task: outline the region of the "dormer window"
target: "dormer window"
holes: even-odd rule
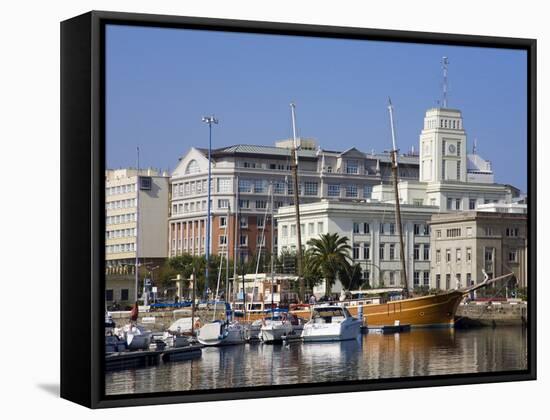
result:
[[[358,161],[356,160],[347,160],[346,165],[346,173],[349,174],[358,174]]]

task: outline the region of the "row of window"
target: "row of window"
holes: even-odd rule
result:
[[[106,225],[127,223],[136,221],[136,213],[125,213],[127,214],[123,214],[114,216],[107,216],[106,219]]]
[[[204,180],[199,180],[181,183],[176,183],[172,184],[172,197],[181,197],[198,194],[205,193],[207,192],[207,179],[202,179]],[[229,182],[229,191],[220,191],[223,192],[231,192],[231,178],[226,178]],[[217,182],[220,183],[221,178],[217,178]]]
[[[447,200],[447,210],[462,210],[462,198],[458,198],[448,197]],[[469,200],[468,198],[468,209],[471,210],[475,210],[477,205],[478,199],[474,198],[470,198]],[[497,200],[484,199],[484,204],[496,203],[499,201]]]
[[[118,200],[109,202],[106,202],[106,209],[109,210],[124,208],[129,208],[138,206],[137,205],[137,199],[133,198],[135,199]]]
[[[353,233],[358,234],[370,234],[371,228],[369,222],[353,222]],[[415,236],[430,235],[430,226],[426,224],[413,224],[413,232]],[[388,232],[388,234],[392,235],[396,233],[395,227],[395,223],[387,223],[389,224],[379,223],[379,232],[382,234]]]
[[[308,225],[307,236],[313,236],[318,235],[324,233],[324,222],[317,222],[316,224],[311,221]],[[289,225],[281,225],[281,236],[284,238],[288,237],[289,233]],[[290,237],[296,237],[296,224],[290,224]],[[305,224],[300,224],[301,232],[302,236],[306,235],[306,229]],[[317,231],[315,231],[315,226],[317,226]]]
[[[455,273],[456,288],[460,288],[464,286],[470,286],[474,284],[473,283],[471,272],[466,274],[466,284],[464,285],[462,283],[462,278],[461,273]],[[447,273],[445,276],[445,285],[444,289],[446,290],[451,289],[451,274]],[[438,289],[442,289],[441,278],[441,274],[436,274],[435,279],[435,287]]]
[[[112,195],[128,193],[136,191],[136,187],[135,183],[131,183],[133,184],[128,184],[112,187],[107,187],[105,191],[106,195],[108,196]]]
[[[354,243],[352,249],[352,256],[354,260],[371,260],[371,247],[369,243]],[[379,244],[379,260],[395,260],[399,257],[397,256],[398,246],[392,243],[390,244]],[[430,246],[426,244],[425,245],[415,244],[413,251],[413,257],[415,261],[430,261]]]
[[[106,239],[124,238],[127,237],[135,237],[137,233],[137,229],[135,228],[131,228],[127,229],[121,229],[106,231]]]
[[[463,229],[461,228],[451,228],[445,230],[447,238],[455,238],[462,237]],[[520,232],[518,227],[508,227],[503,230],[503,234],[507,237],[518,237]],[[483,227],[483,232],[485,236],[493,236],[497,235],[500,230],[490,226]],[[465,237],[473,237],[473,227],[465,227]],[[442,230],[437,228],[436,233],[436,238],[442,238]]]
[[[105,249],[107,254],[116,253],[132,252],[135,251],[135,243],[131,242],[133,243],[118,244],[114,245],[107,245]]]
[[[177,214],[181,214],[190,213],[201,211],[206,211],[206,206],[207,200],[203,200],[200,201],[185,203],[172,204],[172,213],[173,215]]]

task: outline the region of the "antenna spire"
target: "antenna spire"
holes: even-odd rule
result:
[[[447,108],[447,101],[448,81],[448,63],[449,65],[448,57],[444,56],[442,59],[443,75],[443,108]]]

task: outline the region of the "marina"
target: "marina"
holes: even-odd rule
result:
[[[409,332],[393,334],[362,334],[358,339],[338,342],[308,343],[294,341],[281,345],[267,345],[257,342],[233,346],[202,348],[202,358],[106,373],[105,388],[108,395],[120,394],[231,388],[349,380],[366,380],[371,379],[522,370],[527,369],[527,329],[517,326],[493,328],[459,329],[414,329]]]

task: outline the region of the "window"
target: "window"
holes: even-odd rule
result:
[[[284,194],[285,192],[285,186],[286,186],[285,182],[280,181],[276,181],[274,184],[274,193],[277,194]]]
[[[466,286],[472,286],[473,284],[471,273],[467,273],[466,276],[466,282],[467,282]]]
[[[384,234],[384,224],[382,223],[381,222],[379,226],[380,234]]]
[[[327,173],[332,173],[332,166],[327,166]]]
[[[446,274],[446,289],[449,290],[450,288],[450,282],[451,276],[450,274]]]
[[[220,216],[219,219],[219,227],[226,227],[227,225],[227,217],[225,216]]]
[[[421,199],[413,199],[413,205],[416,206],[422,206],[423,204],[423,200]]]
[[[456,237],[460,237],[461,235],[461,228],[454,228],[452,229],[447,229],[447,233],[446,233],[448,238]]]
[[[426,260],[430,260],[430,246],[428,245],[424,245],[423,252],[423,259]]]
[[[389,258],[390,260],[394,260],[395,258],[395,244],[390,244],[389,249]]]
[[[413,276],[413,286],[415,287],[419,287],[420,285],[420,272],[418,271],[414,271]]]
[[[363,224],[363,233],[365,234],[369,234],[370,232],[370,227],[369,223],[365,222]]]
[[[308,223],[308,233],[310,236],[314,235],[314,223]]]
[[[140,182],[140,190],[151,190],[152,188],[152,178],[150,177],[139,176]]]
[[[457,198],[456,200],[455,198],[455,210],[461,210],[461,199]]]
[[[281,236],[285,238],[288,236],[288,227],[287,225],[283,225],[281,231]]]
[[[129,299],[129,289],[121,289],[121,295],[120,300],[123,301],[128,301]]]
[[[263,216],[257,216],[256,219],[256,224],[258,228],[263,228],[265,224],[265,220]]]
[[[328,184],[328,196],[331,197],[339,197],[340,195],[340,185],[336,184]]]
[[[290,235],[291,237],[295,237],[296,235],[296,225],[294,224],[293,223],[290,227]]]
[[[476,204],[477,200],[475,199],[470,198],[469,201],[469,210],[475,210],[476,206]]]
[[[239,180],[239,186],[238,188],[239,192],[247,192],[245,193],[251,192],[252,184],[250,180],[242,179],[243,180]]]
[[[414,228],[413,226],[414,231],[414,235],[420,235],[421,229],[421,225],[419,224],[414,224]]]
[[[372,186],[370,185],[365,185],[364,188],[364,198],[371,198],[372,196]]]
[[[491,236],[493,235],[493,231],[491,227],[485,227],[485,232],[486,236]]]
[[[260,247],[265,247],[265,236],[262,235],[258,235],[256,239],[256,245]]]
[[[249,200],[244,200],[240,199],[239,202],[239,208],[244,209],[248,209],[250,205]]]
[[[430,282],[429,279],[429,272],[425,271],[424,273],[423,271],[423,286],[428,287]]]
[[[241,216],[239,221],[241,229],[242,228],[247,228],[248,226],[248,216]]]
[[[254,183],[254,193],[264,193],[266,189],[266,181],[262,180],[255,180]]]
[[[267,201],[265,200],[256,200],[255,205],[256,209],[265,209],[267,206]]]
[[[356,160],[347,160],[346,165],[346,173],[349,174],[358,174],[358,161]]]
[[[517,228],[506,228],[506,236],[509,237],[517,237],[519,233],[519,229]]]
[[[456,279],[456,288],[460,288],[462,287],[461,280],[461,274],[459,273],[457,273],[455,277]]]
[[[441,278],[440,274],[436,274],[436,289],[441,289]]]
[[[446,249],[446,262],[449,263],[451,262],[451,251],[450,249]]]
[[[384,244],[380,244],[379,249],[379,259],[382,260],[384,259],[384,248],[385,248]]]
[[[466,236],[471,237],[473,235],[473,231],[472,227],[466,227]]]
[[[456,262],[461,262],[461,250],[462,249],[458,248],[456,250]]]
[[[198,164],[196,160],[192,159],[188,164],[185,171],[185,174],[191,174],[198,173],[200,169]]]
[[[218,208],[222,209],[226,209],[229,208],[229,199],[221,199],[219,200],[218,201]]]
[[[517,250],[513,249],[514,250],[510,250],[508,256],[508,261],[516,263],[518,260]]]
[[[426,236],[430,235],[431,228],[430,227],[427,223],[425,226],[424,224],[423,234]]]
[[[441,230],[436,230],[436,236],[437,238],[441,238]]]
[[[441,250],[437,249],[439,250],[436,250],[436,264],[439,264],[441,261]]]
[[[370,244],[366,243],[363,246],[363,257],[365,260],[369,260],[370,258]]]
[[[415,244],[414,246],[413,255],[413,259],[415,260],[419,260],[420,258],[420,246],[419,244]]]
[[[243,162],[242,165],[245,168],[256,168],[256,163],[254,162]]]
[[[466,248],[466,261],[469,262],[472,260],[472,249],[470,248]]]
[[[316,182],[305,182],[304,185],[304,195],[310,196],[314,196],[318,195],[318,183]]]
[[[453,199],[451,198],[447,198],[447,210],[452,210],[453,208]]]
[[[446,178],[446,161],[444,158],[442,161],[442,180],[445,180]]]
[[[248,236],[246,235],[240,235],[239,241],[239,245],[242,246],[247,246],[248,242]]]
[[[219,244],[220,246],[224,246],[227,245],[227,236],[225,235],[220,235],[219,238]]]
[[[457,169],[456,178],[458,180],[460,180],[461,176],[461,163],[462,162],[458,161],[457,162],[456,171]]]
[[[353,224],[353,233],[359,233],[359,223],[355,222]]]
[[[390,223],[389,226],[389,232],[391,235],[395,234],[395,223]]]
[[[110,302],[114,300],[114,294],[112,289],[106,289],[105,292],[105,300],[109,302]]]
[[[391,285],[395,285],[395,273],[393,272],[389,272],[389,284]]]
[[[218,193],[222,193],[231,192],[231,178],[218,178],[217,181],[217,191]],[[201,182],[197,186],[199,191],[200,191]]]
[[[350,185],[346,185],[346,197],[357,197],[357,185],[353,184],[348,184]]]
[[[359,259],[359,251],[360,249],[359,244],[355,243],[353,245],[353,259],[355,260]]]
[[[323,222],[318,222],[317,225],[317,233],[320,234],[324,232],[324,226]]]

